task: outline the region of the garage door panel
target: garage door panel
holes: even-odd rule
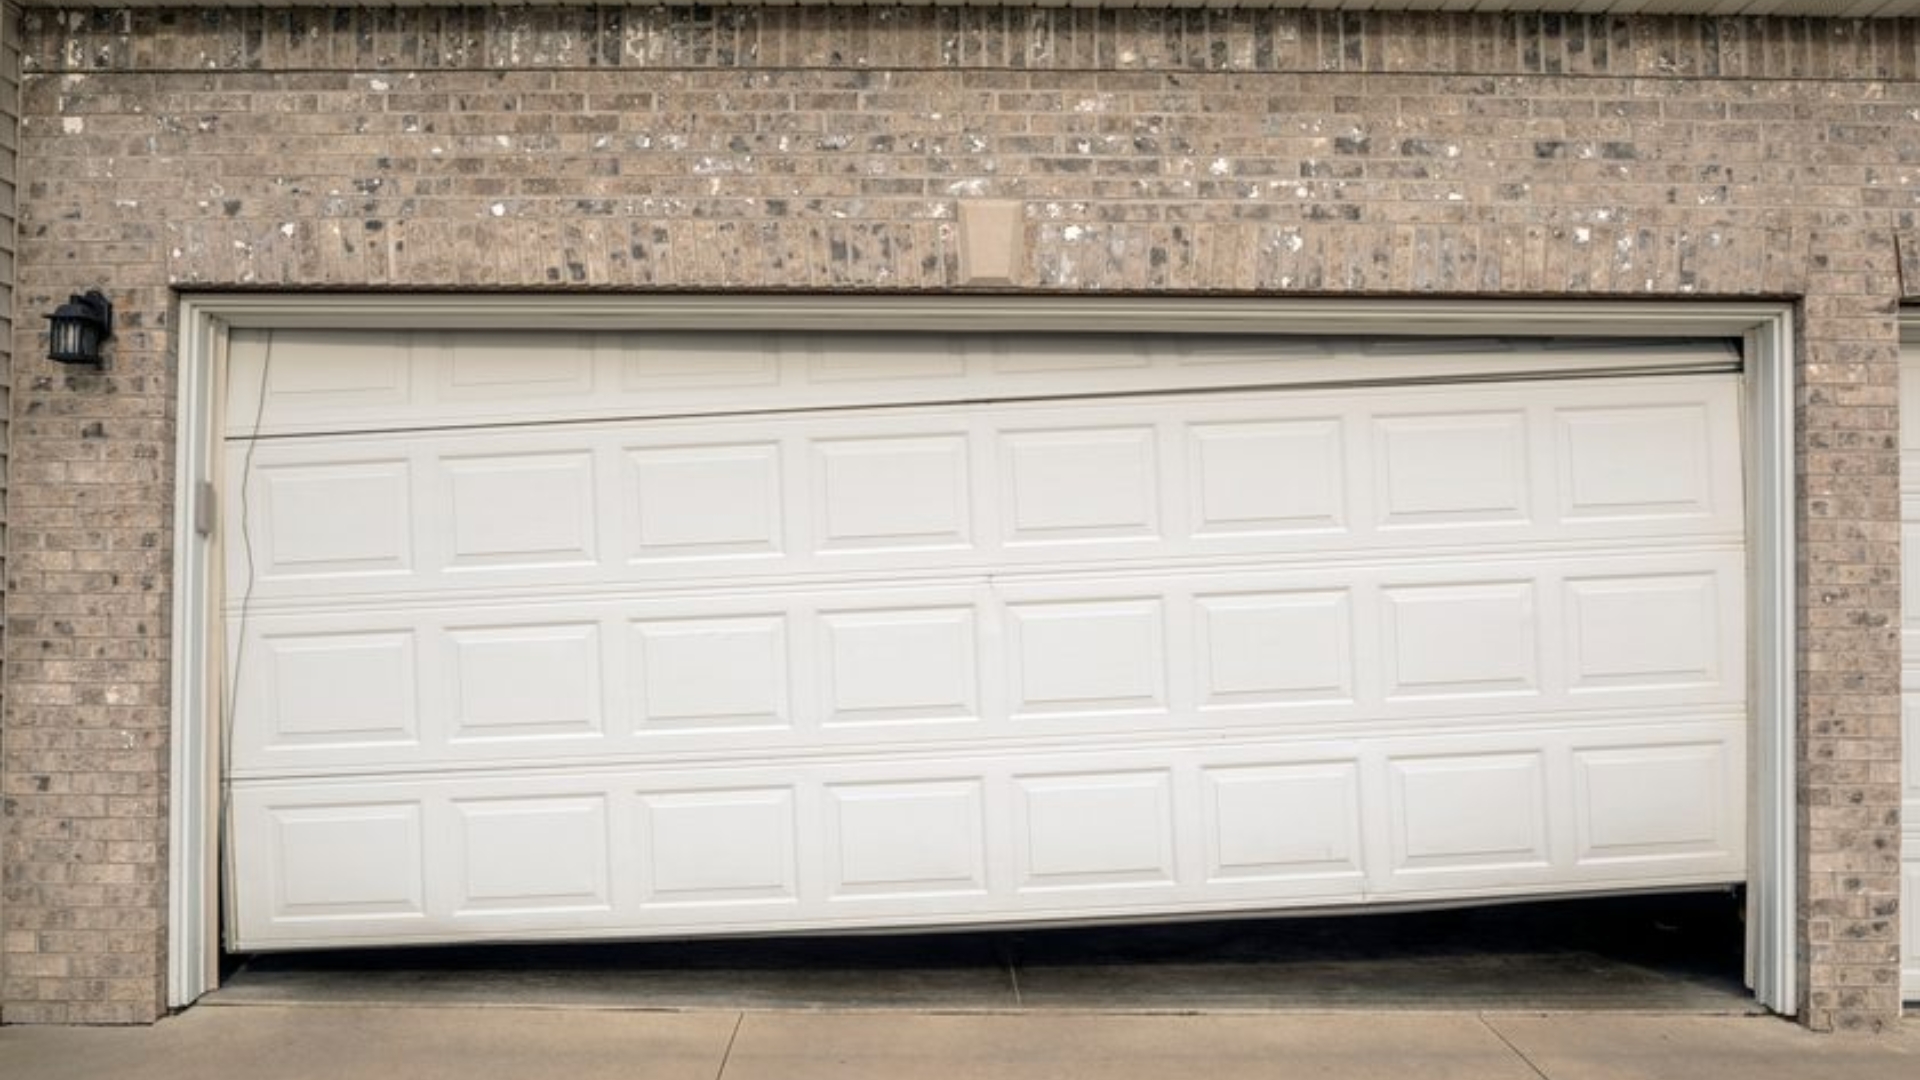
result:
[[[644,565],[651,562],[736,556],[781,556],[788,550],[783,527],[785,492],[782,480],[784,447],[773,441],[743,441],[727,443],[623,447],[629,484],[618,500],[631,538],[621,546],[629,565]],[[598,432],[601,451],[619,432]],[[613,581],[622,576],[617,564],[602,569]]]
[[[562,587],[659,587],[848,576],[945,574],[1188,559],[1310,560],[1366,552],[1420,552],[1471,545],[1604,545],[1717,537],[1737,545],[1742,523],[1738,458],[1699,448],[1737,435],[1736,394],[1726,381],[1668,379],[1583,387],[1579,392],[1456,388],[1416,412],[1400,407],[1406,392],[1362,391],[1179,397],[1070,407],[1030,404],[624,425],[555,426],[531,432],[475,430],[232,443],[227,467],[251,480],[228,507],[229,575],[249,604],[319,603],[351,597]],[[1551,438],[1557,421],[1580,434]]]
[[[1348,457],[1346,423],[1339,417],[1304,417],[1287,419],[1196,422],[1185,426],[1189,449],[1188,521],[1195,537],[1253,533],[1336,532],[1346,529]]]
[[[1497,371],[1512,375],[1646,366],[1731,365],[1738,357],[1727,345],[1647,342],[1559,344],[1549,348],[1527,342],[1288,338],[1271,335],[1022,334],[784,333],[715,330],[596,333],[480,331],[281,330],[236,330],[231,346],[229,434],[234,436],[454,426],[522,421],[531,401],[553,419],[591,420],[992,398],[1067,396],[1087,393],[1089,376],[1111,393],[1148,393],[1173,389],[1416,379]]]
[[[1173,775],[1167,770],[1115,770],[1015,776],[1013,861],[1019,893],[1031,893],[1098,888],[1107,889],[1175,885]]]
[[[1716,419],[1705,406],[1694,404],[1621,404],[1556,409],[1554,418],[1559,445],[1559,513],[1563,520],[1592,520],[1630,518],[1711,517],[1727,489],[1715,470],[1726,465],[1713,454],[1714,439],[1726,434],[1715,430]]]
[[[1573,693],[1591,696],[1614,691],[1725,685],[1727,666],[1740,664],[1741,654],[1734,640],[1739,624],[1723,618],[1722,590],[1740,587],[1733,573],[1670,572],[1629,575],[1584,574],[1567,578],[1562,584],[1569,685]]]
[[[1038,600],[1008,603],[1004,609],[1010,651],[1008,662],[1011,710],[1015,719],[1059,714],[1166,713],[1168,709],[1167,607],[1158,596],[1083,600]]]
[[[1386,530],[1480,524],[1528,524],[1534,519],[1527,474],[1530,467],[1526,413],[1519,411],[1451,411],[1444,413],[1378,416],[1372,422],[1375,438],[1375,502],[1377,526]]]
[[[605,686],[600,671],[603,647],[600,626],[591,621],[449,628],[446,633],[449,718],[451,742],[556,738],[597,738],[605,734]]]
[[[241,742],[285,750],[343,750],[380,743],[420,746],[416,633],[407,625],[387,631],[266,630],[237,651],[233,661],[243,672],[240,692],[246,696],[237,704],[253,721],[236,732]],[[249,651],[256,660],[246,664]]]
[[[1746,604],[1738,382],[1719,375],[1405,385],[1372,379],[1613,367],[1630,348],[1135,335],[246,333],[235,335],[225,507],[227,661],[233,673],[231,934],[235,948],[979,924],[1528,895],[1740,881],[1745,873]]]
[[[511,402],[523,408],[530,401],[576,398],[593,392],[597,367],[594,335],[543,330],[498,330],[482,335],[449,332],[421,334],[407,354],[417,378],[430,378],[427,397],[453,406]]]
[[[1387,762],[1392,802],[1390,815],[1396,826],[1390,837],[1391,863],[1395,877],[1470,874],[1484,875],[1490,870],[1509,880],[1516,872],[1548,870],[1550,863],[1545,754],[1531,753],[1454,754],[1395,757]]]
[[[1353,600],[1351,590],[1316,589],[1207,592],[1197,589],[1192,601],[1196,706],[1201,709],[1338,703],[1351,702],[1355,695]]]
[[[1660,777],[1738,784],[1744,723],[1677,718],[1556,735],[1520,730],[1331,741],[1262,739],[1195,745],[950,755],[891,761],[852,756],[768,765],[605,767],[546,772],[261,782],[235,788],[239,949],[361,942],[665,934],[953,921],[1022,921],[1096,912],[1127,915],[1564,890],[1581,884],[1666,885],[1738,880],[1744,868],[1739,822],[1690,786],[1630,790],[1624,767],[1637,758],[1668,763]],[[1559,798],[1545,777],[1557,770],[1589,775],[1577,798]],[[350,850],[351,871],[321,873]]]
[[[1539,603],[1531,580],[1491,580],[1442,584],[1388,584],[1382,588],[1380,621],[1387,700],[1408,701],[1444,697],[1484,697],[1540,694],[1542,683],[1537,629]]]
[[[511,798],[454,798],[448,803],[455,839],[449,846],[457,862],[449,879],[457,885],[452,915],[457,920],[505,916],[523,917],[576,912],[604,912],[612,909],[607,797],[597,794]]]
[[[354,925],[350,933],[409,933],[427,920],[426,848],[422,831],[422,801],[368,793],[361,802],[345,791],[330,799],[294,799],[261,805],[236,813],[237,852],[250,852],[248,887],[262,895],[251,907],[259,917],[293,933],[326,934],[320,926]]]
[[[988,891],[988,869],[985,778],[970,777],[881,783],[829,783],[824,785],[825,891],[831,901],[862,897],[919,898],[985,895]]]
[[[928,607],[822,612],[818,626],[819,657],[813,673],[820,688],[818,717],[823,726],[920,723],[975,720],[981,715],[984,692],[979,651],[979,616],[971,607]]]
[[[1183,573],[1141,567],[1134,575],[1030,576],[922,587],[797,589],[784,593],[599,596],[490,605],[261,613],[233,626],[240,715],[261,718],[237,729],[233,769],[242,778],[342,767],[439,767],[542,758],[639,760],[666,753],[802,754],[830,746],[904,747],[958,738],[1003,741],[1253,728],[1348,731],[1519,718],[1542,726],[1677,706],[1736,713],[1745,702],[1740,553],[1705,548],[1608,556],[1539,556],[1529,562],[1335,565],[1316,570]]]
[[[1900,547],[1902,602],[1902,757],[1903,785],[1902,822],[1901,992],[1908,1002],[1920,1001],[1920,913],[1920,861],[1920,342],[1910,337],[1902,343],[1899,383],[1901,521]]]
[[[492,456],[445,457],[438,463],[444,471],[436,485],[445,497],[441,531],[446,569],[450,572],[487,568],[540,570],[551,566],[590,565],[597,563],[597,496],[592,453],[563,451]]]
[[[1150,425],[1105,427],[1034,428],[995,432],[1001,451],[1001,489],[994,501],[1001,511],[1002,541],[1007,547],[1065,541],[1161,539],[1157,431]]]
[[[1209,883],[1296,880],[1307,877],[1349,878],[1354,886],[1365,872],[1360,769],[1358,760],[1336,760],[1272,764],[1211,766],[1200,769],[1204,813],[1205,877]]]
[[[1920,919],[1903,915],[1901,922],[1902,952],[1901,977],[1904,997],[1909,1001],[1920,1000]],[[1920,897],[1920,857],[1908,857],[1903,862],[1902,882],[1903,900],[1910,904],[1912,897]],[[1906,831],[1904,840],[1906,852],[1920,852],[1920,829]]]
[[[1576,824],[1577,858],[1583,866],[1623,860],[1647,862],[1666,858],[1681,860],[1725,855],[1744,844],[1736,819],[1725,810],[1744,781],[1741,760],[1719,742],[1665,743],[1574,748],[1573,757],[1573,814]]]
[[[1920,700],[1915,700],[1910,693],[1903,701],[1902,716],[1903,727],[1902,746],[1920,746]],[[1920,762],[1912,757],[1905,757],[1903,772],[1904,799],[1910,805],[1920,806]],[[1920,828],[1920,820],[1913,820],[1911,824]],[[1911,691],[1919,688],[1910,684],[1905,688]],[[1920,675],[1920,672],[1911,672],[1910,675]]]
[[[826,552],[858,552],[901,547],[959,549],[973,544],[973,504],[969,436],[963,432],[813,440],[813,473],[817,478],[813,520],[816,524],[819,550]]]
[[[397,576],[410,576],[416,567],[412,462],[403,457],[349,453],[304,460],[290,454],[277,463],[271,454],[255,464],[245,495],[254,511],[247,516],[247,532],[234,531],[242,542],[230,548],[233,576],[267,596],[284,589],[322,593],[342,581],[357,582],[361,588],[376,588]],[[243,469],[250,465],[243,449],[230,464]]]
[[[350,330],[263,331],[236,330],[230,341],[228,435],[239,436],[277,432],[301,421],[323,426],[342,421],[370,424],[417,414],[416,404],[426,398],[415,390],[415,373],[430,371],[431,363],[416,363],[414,352],[420,334],[370,335]]]
[[[640,903],[645,909],[714,908],[743,904],[790,907],[798,902],[801,872],[797,861],[795,792],[787,786],[674,791],[641,791],[634,794],[638,831],[633,844],[647,856],[639,862]]]
[[[635,730],[760,730],[789,728],[794,721],[789,675],[788,617],[783,613],[763,615],[643,618],[629,623],[633,652],[624,683],[633,700],[632,718]]]

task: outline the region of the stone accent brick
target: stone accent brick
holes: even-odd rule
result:
[[[187,289],[952,290],[959,288],[954,222],[963,199],[1018,201],[1026,227],[1014,288],[1061,293],[1795,298],[1800,304],[1798,384],[1801,936],[1806,1022],[1821,1029],[1882,1027],[1897,1015],[1898,552],[1896,303],[1910,295],[1920,186],[1910,135],[1920,120],[1920,22],[1426,13],[939,8],[222,9],[32,11],[26,18],[19,289],[22,311],[42,311],[74,288],[97,283],[114,295],[123,322],[107,374],[57,374],[38,356],[34,327],[19,331],[7,600],[0,1020],[143,1021],[159,1014],[163,939],[174,292]]]

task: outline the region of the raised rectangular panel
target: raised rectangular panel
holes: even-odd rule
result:
[[[353,920],[424,915],[423,851],[420,806],[412,801],[365,804],[268,807],[265,812],[271,824],[272,896],[271,917],[274,921]]]
[[[1153,598],[1103,601],[1033,603],[1008,606],[1012,642],[1011,675],[1015,711],[1024,714],[1158,710],[1165,707],[1166,665],[1162,604]]]
[[[585,453],[536,453],[508,456],[450,458],[443,462],[451,506],[447,520],[449,565],[458,568],[592,563],[595,558],[593,468],[591,456]]]
[[[245,723],[263,725],[261,739],[270,749],[329,748],[376,744],[411,744],[418,741],[414,635],[409,631],[268,635],[259,640],[267,673],[263,716],[245,715]],[[243,733],[237,740],[244,744],[254,741]]]
[[[1528,453],[1524,413],[1516,412],[1383,416],[1376,420],[1376,492],[1378,519],[1382,528],[1488,523],[1511,523],[1528,521],[1527,483]]]
[[[1697,404],[1624,408],[1563,409],[1556,412],[1561,448],[1561,515],[1568,519],[1625,518],[1712,514],[1713,491],[1707,410]]]
[[[647,331],[622,335],[622,380],[626,389],[652,393],[666,388],[691,389],[710,387],[767,386],[778,382],[782,337],[773,334]]]
[[[447,635],[453,651],[455,741],[539,737],[593,736],[602,733],[598,627],[591,623],[462,629],[451,629]]]
[[[1349,595],[1342,591],[1203,596],[1196,599],[1197,661],[1202,706],[1225,706],[1337,701],[1352,698],[1352,638]]]
[[[965,719],[978,716],[978,674],[975,653],[976,620],[970,608],[833,612],[822,616],[822,666],[826,723],[857,723]]]
[[[813,382],[866,381],[881,385],[907,379],[958,378],[967,371],[967,345],[962,335],[860,333],[835,335],[813,335],[806,340],[811,353],[809,369]]]
[[[1899,401],[1899,444],[1904,452],[1920,451],[1920,342],[1902,341],[1898,363]]]
[[[298,465],[265,465],[256,467],[255,488],[261,509],[250,549],[259,577],[270,578],[341,576],[403,573],[412,566],[409,467],[404,459]]]
[[[693,557],[778,554],[782,549],[781,533],[782,516],[779,447],[772,443],[634,449],[629,452],[635,501],[634,558]]]
[[[1009,374],[1026,374],[1136,369],[1148,366],[1152,360],[1150,339],[1140,335],[1102,334],[1024,334],[997,336],[993,367],[998,372]]]
[[[789,723],[786,632],[781,616],[740,617],[639,622],[633,625],[640,728],[729,728],[784,726]]]
[[[1344,525],[1346,476],[1341,423],[1333,418],[1196,425],[1189,429],[1189,455],[1192,528],[1195,535],[1339,530]]]
[[[1570,684],[1576,690],[1667,687],[1716,684],[1722,679],[1719,667],[1721,610],[1714,577],[1709,574],[1572,579],[1565,583]]]
[[[1155,771],[1017,777],[1016,786],[1015,828],[1022,892],[1120,885],[1167,885],[1175,881],[1171,785],[1168,773]]]
[[[1900,530],[1901,546],[1902,620],[1904,626],[1910,630],[1920,630],[1920,506],[1916,506]],[[1920,655],[1912,655],[1913,660],[1920,663]]]
[[[556,334],[549,330],[519,331],[493,329],[482,332],[452,332],[443,336],[445,359],[439,367],[442,376],[441,395],[452,401],[509,398],[518,399],[590,394],[593,389],[593,351],[590,337],[582,334]]]
[[[1912,854],[1916,840],[1909,839],[1908,844],[1909,856],[1903,867],[1903,900],[1901,924],[1902,948],[1902,977],[1903,997],[1908,1002],[1920,1001],[1920,918],[1907,914],[1916,898],[1920,898],[1920,855]]]
[[[271,430],[276,423],[321,413],[345,413],[407,405],[411,396],[411,334],[372,335],[364,331],[285,330],[263,331],[235,330],[233,344],[234,366],[229,401],[228,434],[242,436],[252,434],[256,426]],[[264,395],[259,379],[265,373]]]
[[[648,905],[701,905],[794,900],[797,896],[793,793],[787,788],[640,793],[639,800],[644,851],[645,901]]]
[[[1392,794],[1392,864],[1397,872],[1543,866],[1548,863],[1544,769],[1538,753],[1505,754],[1398,759],[1389,762]]]
[[[973,779],[898,783],[830,785],[827,789],[830,843],[829,893],[836,897],[943,895],[984,892],[987,884],[981,784]]]
[[[1151,427],[1008,432],[1002,436],[1003,514],[1006,539],[1011,543],[1082,539],[1116,539],[1152,536],[1158,532],[1155,433]]]
[[[412,335],[397,334],[375,336],[359,331],[278,330],[268,333],[266,361],[268,395],[277,403],[291,398],[324,399],[329,406],[367,406],[405,400]]]
[[[1352,762],[1313,763],[1209,768],[1202,773],[1206,820],[1207,874],[1209,881],[1277,879],[1361,873],[1361,845],[1358,771]]]
[[[1901,745],[1903,749],[1905,799],[1910,803],[1920,803],[1920,695],[1908,689],[1903,695],[1902,714],[1904,731]],[[1909,819],[1909,825],[1920,826],[1920,819]]]
[[[1296,363],[1311,359],[1332,359],[1352,350],[1352,342],[1318,337],[1288,337],[1257,334],[1202,334],[1177,336],[1163,346],[1170,349],[1182,365],[1244,365],[1270,369],[1274,362],[1285,359]]]
[[[1382,592],[1389,696],[1394,698],[1502,694],[1533,692],[1538,684],[1533,586],[1522,581],[1472,584],[1391,587]]]
[[[1742,840],[1730,834],[1722,813],[1728,801],[1724,786],[1727,776],[1726,748],[1718,744],[1642,746],[1576,750],[1573,754],[1578,858],[1583,863],[1723,853]]]
[[[606,803],[600,795],[459,800],[452,805],[460,826],[462,871],[456,914],[597,910],[610,907]]]
[[[819,544],[824,550],[857,550],[900,547],[963,546],[970,542],[969,487],[966,438],[962,435],[934,435],[922,437],[872,438],[821,441],[813,446],[817,461]]]

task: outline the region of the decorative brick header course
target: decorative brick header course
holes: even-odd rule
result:
[[[1014,7],[502,7],[380,9],[376,8],[36,9],[26,15],[29,71],[382,71],[608,69],[812,69],[1017,70],[1059,72],[1427,73],[1741,79],[1909,79],[1920,77],[1920,20],[1290,10],[1018,8]]]

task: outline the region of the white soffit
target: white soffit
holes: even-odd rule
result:
[[[1920,16],[1920,0],[1210,0],[1041,0],[1025,3],[1009,0],[832,0],[699,0],[699,7],[869,6],[1016,7],[1060,8],[1067,7],[1126,9],[1136,8],[1297,9],[1412,11],[1603,13],[1627,15],[1801,16],[1835,18],[1887,18]],[[193,7],[473,7],[471,0],[384,0],[355,3],[338,0],[282,0],[264,5],[253,0],[201,0]],[[108,3],[66,2],[59,0],[23,0],[22,7],[49,9],[182,7],[180,0],[114,0]],[[567,0],[518,0],[515,7],[571,7]],[[664,6],[694,6],[695,0],[665,0]]]

